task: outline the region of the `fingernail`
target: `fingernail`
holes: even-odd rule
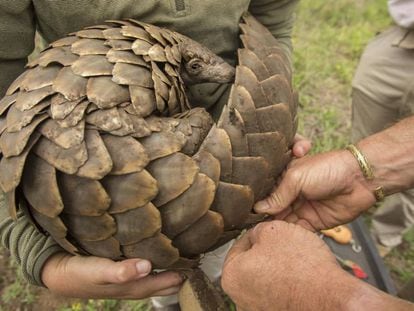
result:
[[[304,148],[301,146],[300,145],[297,149],[298,156],[302,157],[304,154]]]
[[[265,211],[269,209],[269,204],[267,202],[263,201],[260,201],[256,203],[254,207],[255,210],[260,212],[261,211]]]
[[[142,275],[147,274],[149,273],[151,269],[151,263],[145,260],[141,260],[136,263],[136,267],[138,274]]]
[[[181,284],[182,283],[187,279],[187,275],[184,274],[186,273],[178,273],[178,277],[179,276],[177,280],[177,284]]]

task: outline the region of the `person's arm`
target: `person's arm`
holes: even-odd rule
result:
[[[65,252],[52,238],[45,235],[35,229],[24,214],[19,211],[17,221],[12,220],[8,215],[7,208],[2,194],[0,194],[0,234],[2,246],[10,250],[11,255],[22,271],[24,277],[32,284],[40,286],[45,286],[52,291],[63,296],[90,298],[123,298],[138,299],[153,296],[169,295],[177,292],[182,279],[178,273],[166,272],[155,275],[149,275],[152,266],[149,261],[136,258],[116,262],[105,258],[73,256]]]
[[[237,305],[240,310],[320,310],[376,310],[380,311],[397,310],[413,310],[414,305],[400,299],[391,296],[352,276],[343,270],[336,262],[335,258],[325,243],[314,234],[296,225],[278,221],[272,221],[259,224],[248,232],[233,245],[225,260],[221,282],[224,290]]]
[[[30,223],[28,218],[21,211],[17,215],[17,220],[15,221],[9,216],[6,202],[3,195],[0,190],[0,235],[2,247],[9,249],[12,258],[19,266],[22,272],[23,277],[30,283],[41,287],[42,283],[40,274],[44,262],[52,255],[62,251],[62,248],[51,238],[44,235],[36,230]]]
[[[250,5],[249,10],[263,25],[267,27],[272,34],[278,39],[285,51],[290,61],[291,59],[292,47],[291,36],[293,28],[295,16],[294,13],[299,0],[252,0]]]
[[[34,47],[35,23],[33,10],[31,1],[25,0],[17,1],[0,1],[0,70],[1,74],[0,81],[0,99],[4,96],[8,87],[15,78],[23,71],[28,56],[32,51]],[[13,221],[9,216],[7,206],[2,193],[0,193],[0,236],[3,247],[9,249],[12,257],[20,267],[23,275],[31,284],[42,285],[40,274],[44,263],[50,256],[63,250],[49,237],[47,237],[36,230],[30,223],[27,217],[22,213],[18,213],[18,217],[17,221]]]
[[[91,256],[74,256],[63,252],[51,256],[46,262],[42,271],[42,281],[49,290],[62,296],[92,299],[141,299],[156,296],[167,296],[177,293],[183,280],[182,276],[178,272],[167,271],[156,274],[150,274],[151,270],[151,263],[147,260],[137,258],[127,259],[115,262],[109,259]]]
[[[412,188],[414,187],[414,115],[397,123],[393,126],[381,132],[360,141],[357,145],[373,168],[374,176],[374,180],[367,185],[370,189],[382,186],[386,194],[391,194]]]
[[[32,5],[32,1],[28,0],[19,0],[17,1],[0,1],[0,70],[1,74],[0,81],[0,98],[2,98],[11,82],[24,70],[24,65],[26,64],[28,55],[32,52],[34,47],[35,25],[35,20]]]
[[[410,117],[381,132],[366,138],[357,143],[357,146],[367,159],[373,170],[374,179],[368,180],[364,177],[356,158],[347,150],[333,151],[305,157],[292,161],[280,183],[269,197],[255,204],[255,211],[277,216],[276,218],[299,224],[311,230],[318,230],[328,228],[351,221],[376,202],[374,191],[377,187],[381,186],[387,195],[414,187],[414,117]]]

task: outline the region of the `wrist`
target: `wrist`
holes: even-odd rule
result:
[[[347,302],[356,295],[355,292],[354,278],[346,272],[333,260],[321,262],[317,266],[306,264],[306,266],[313,266],[312,271],[303,272],[293,286],[288,286],[289,293],[285,294],[289,296],[288,305],[284,306],[280,306],[280,309],[311,310],[329,311],[332,310],[348,310]],[[280,304],[276,296],[276,300],[269,300],[267,305],[261,310],[271,310],[273,306]],[[272,297],[273,288],[268,290],[270,290],[265,297]],[[274,288],[279,288],[280,285],[276,285]],[[266,302],[266,299],[261,300]]]
[[[353,307],[358,305],[357,303],[360,296],[360,288],[362,281],[361,281],[350,275],[346,272],[338,265],[335,273],[331,274],[324,286],[326,288],[322,296],[323,306],[322,310],[347,310],[351,311],[360,309]]]
[[[53,288],[57,281],[56,278],[60,279],[58,280],[64,279],[62,275],[66,270],[65,267],[69,259],[74,256],[68,253],[64,252],[59,252],[54,254],[46,260],[42,269],[41,276],[42,281],[45,286],[50,289]]]
[[[364,176],[363,169],[362,171],[361,166],[353,153],[348,150],[341,150],[342,154],[342,160],[345,164],[346,169],[348,177],[346,181],[349,189],[353,191],[357,188],[366,192],[370,196],[372,200],[371,204],[375,204],[375,200],[374,191],[379,185],[372,180],[368,180],[366,176]],[[370,206],[370,204],[367,205]]]
[[[353,156],[357,163],[364,178],[367,183],[366,184],[367,188],[373,188],[369,190],[371,190],[377,202],[378,201],[382,201],[385,196],[384,191],[381,185],[376,185],[375,179],[374,172],[371,165],[365,156],[356,145],[350,144],[346,148]]]
[[[348,283],[354,289],[352,293],[346,301],[345,300],[342,309],[351,311],[356,310],[375,310],[380,311],[397,310],[404,311],[413,310],[413,304],[393,296],[381,291],[374,287],[362,281],[353,277],[352,283],[354,284]]]
[[[414,131],[414,117],[402,121],[384,131],[368,137],[358,142],[357,146],[364,154],[371,165],[374,175],[372,182],[373,186],[382,186],[386,195],[402,191],[414,187]]]
[[[342,310],[346,311],[363,310],[391,310],[389,309],[382,309],[383,304],[389,305],[387,299],[386,295],[365,282],[358,279],[338,267],[335,274],[334,272],[324,285],[326,289],[321,296],[323,297],[323,305],[324,307],[319,310]]]
[[[336,262],[325,261],[324,263],[313,267],[312,271],[305,272],[298,278],[304,282],[295,282],[296,286],[289,286],[289,307],[294,307],[291,309],[328,310],[342,310],[346,311],[363,310],[375,310],[379,311],[398,310],[412,310],[413,305],[383,292],[346,272]],[[278,304],[278,300],[276,299],[266,306],[263,310],[270,310],[274,306]],[[272,289],[265,297],[271,297]]]

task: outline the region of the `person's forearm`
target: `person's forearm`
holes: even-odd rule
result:
[[[414,187],[414,116],[403,120],[391,127],[379,133],[375,134],[360,141],[357,145],[363,154],[365,155],[373,170],[374,178],[370,185],[374,188],[382,186],[386,195],[409,189]]]
[[[294,22],[294,14],[299,0],[252,0],[250,3],[249,10],[262,24],[266,26],[273,35],[278,39],[286,53],[287,57],[291,60],[292,47],[291,38]]]
[[[352,311],[357,310],[372,310],[383,311],[394,310],[405,311],[414,310],[414,305],[411,303],[385,293],[364,282],[359,280],[352,277],[353,279],[352,281],[347,283],[347,287],[353,287],[354,289],[353,293],[346,302],[343,309]]]
[[[34,285],[43,286],[40,275],[41,271],[46,260],[55,253],[64,251],[61,247],[49,237],[39,232],[35,227],[31,225],[29,218],[21,212],[17,213],[17,222],[10,218],[8,214],[8,209],[2,193],[0,190],[0,241],[2,246],[9,249],[12,257],[20,267],[24,278]]]
[[[325,284],[321,284],[325,289],[324,295],[319,295],[324,298],[320,309],[321,310],[344,310],[348,311],[365,310],[374,310],[379,311],[398,310],[403,311],[414,310],[414,305],[408,302],[390,295],[377,289],[369,284],[354,277],[342,270],[337,270],[331,271],[330,277]]]

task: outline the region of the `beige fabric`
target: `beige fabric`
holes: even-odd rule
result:
[[[393,46],[398,47],[405,49],[414,49],[414,29],[408,30],[409,29],[406,30],[401,32],[401,35],[398,35],[393,42]]]
[[[414,28],[414,1],[410,0],[388,0],[388,6],[390,14],[396,23],[398,25],[405,28]]]
[[[393,44],[396,40],[400,40],[406,36],[407,30],[397,27],[392,28],[377,36],[367,47],[362,56],[353,81],[352,132],[352,138],[355,143],[362,138],[384,129],[401,119],[414,113],[414,49],[404,48]],[[394,247],[402,242],[402,233],[414,225],[414,189],[387,197],[385,201],[373,216],[373,233],[380,243],[386,246]]]
[[[392,248],[402,243],[402,234],[414,226],[414,190],[410,190],[402,193],[395,194],[387,198],[383,205],[375,212],[372,222],[372,232],[375,238],[383,245]]]

